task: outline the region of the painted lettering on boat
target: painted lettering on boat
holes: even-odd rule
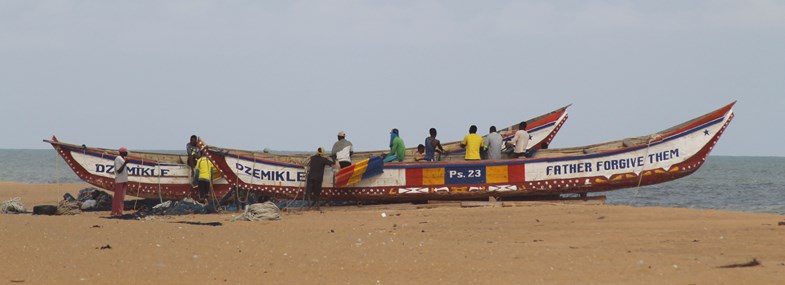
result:
[[[263,180],[276,181],[302,182],[307,181],[305,179],[305,172],[299,171],[295,173],[288,171],[265,170],[251,167],[240,163],[236,163],[236,168],[237,170],[255,178]]]
[[[652,154],[649,154],[649,163],[655,163],[657,162],[669,160],[674,158],[679,157],[679,150],[678,148],[676,149],[670,150]]]
[[[470,166],[458,166],[454,167],[445,167],[445,179],[447,184],[478,184],[485,183],[485,176],[484,167]]]
[[[569,163],[549,165],[545,168],[546,175],[549,176],[575,174],[581,173],[598,172],[637,169],[642,169],[645,165],[649,165],[674,159],[680,156],[679,148],[654,153],[643,156],[630,157],[606,160],[601,160],[593,162],[585,162]]]
[[[168,169],[160,169],[160,176],[157,170],[151,167],[131,166],[126,166],[129,176],[146,176],[153,177],[162,176],[166,176],[171,171]],[[114,174],[114,165],[110,164],[95,164],[95,172],[99,173],[103,173]]]
[[[644,157],[639,155],[638,157],[617,159],[604,161],[599,161],[595,164],[598,171],[607,170],[618,170],[639,167],[643,167]]]
[[[546,175],[556,175],[577,173],[592,172],[592,167],[591,163],[567,163],[569,164],[557,165],[548,165],[546,168]]]

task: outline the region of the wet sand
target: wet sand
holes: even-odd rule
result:
[[[0,284],[390,284],[785,284],[785,224],[785,216],[721,211],[533,202],[516,204],[512,207],[464,208],[446,205],[432,208],[420,208],[412,205],[324,207],[323,211],[284,213],[282,220],[258,222],[230,221],[234,214],[194,215],[136,220],[107,219],[109,212],[94,212],[68,216],[0,215]],[[27,209],[42,204],[56,204],[67,191],[75,195],[85,184],[23,184],[0,182],[0,201],[20,196]],[[721,266],[748,263],[755,258],[761,265],[727,268]]]

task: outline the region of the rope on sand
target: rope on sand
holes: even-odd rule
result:
[[[0,204],[0,213],[6,214],[7,213],[22,213],[26,212],[26,210],[24,206],[21,202],[21,198],[20,197],[16,197],[8,200]]]
[[[267,220],[280,220],[280,209],[273,203],[268,201],[268,202],[253,204],[246,207],[244,213],[232,220],[256,221]]]

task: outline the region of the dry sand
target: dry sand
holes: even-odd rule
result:
[[[442,207],[419,209],[414,206],[328,207],[321,212],[285,213],[280,221],[250,222],[230,222],[232,214],[159,217],[150,220],[107,220],[108,212],[86,213],[74,216],[0,215],[0,284],[431,284],[785,284],[785,226],[777,225],[785,216],[704,210],[540,203],[520,203],[515,207],[479,208]],[[84,184],[37,185],[0,182],[0,201],[19,196],[28,208],[40,204],[55,204],[66,191],[75,194]],[[719,268],[728,265],[746,263],[756,258],[761,264],[749,267]],[[199,225],[219,221],[221,226]]]

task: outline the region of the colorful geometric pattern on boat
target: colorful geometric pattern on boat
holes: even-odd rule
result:
[[[519,164],[485,165],[481,164],[453,165],[443,167],[421,168],[406,168],[406,184],[413,186],[455,185],[462,184],[497,184],[525,182],[525,164],[521,163]]]
[[[336,181],[335,187],[339,188],[358,183],[363,179],[365,179],[376,176],[383,173],[383,168],[384,164],[381,156],[375,156],[368,159],[363,160],[339,170],[336,174]]]

